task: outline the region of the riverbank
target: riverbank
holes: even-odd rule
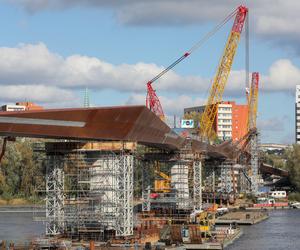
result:
[[[31,207],[37,205],[42,205],[44,204],[43,200],[36,200],[21,198],[16,198],[6,199],[0,198],[0,207],[6,207],[8,206],[13,207],[26,206]]]

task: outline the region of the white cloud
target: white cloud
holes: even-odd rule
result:
[[[262,88],[268,91],[294,91],[296,85],[299,84],[300,74],[300,69],[291,62],[290,60],[286,59],[282,59],[274,62],[269,69],[268,75],[262,77],[262,84],[263,84]]]
[[[108,89],[125,92],[136,93],[146,93],[146,82],[162,70],[162,66],[140,62],[135,64],[125,64],[115,65],[97,58],[78,55],[72,55],[66,58],[56,53],[50,52],[44,43],[38,44],[22,44],[15,48],[0,47],[0,85],[5,86],[14,85],[41,85],[61,89],[67,89],[69,90],[88,86],[89,88],[101,90]],[[211,80],[200,76],[192,75],[183,76],[178,74],[174,71],[170,71],[157,82],[153,85],[157,90],[159,95],[162,92],[169,92],[177,94],[198,94],[202,96],[210,88]],[[300,78],[300,69],[287,59],[282,59],[274,62],[270,67],[268,74],[261,77],[261,90],[266,91],[292,91]],[[229,78],[225,94],[228,95],[243,96],[245,92],[245,71],[232,71]]]
[[[282,115],[284,116],[277,117],[273,117],[266,119],[262,118],[257,121],[257,125],[261,136],[261,140],[262,142],[275,143],[275,142],[279,143],[290,144],[294,143],[295,137],[294,132],[291,125],[287,124],[286,121],[290,121],[291,119],[292,118],[286,115]]]
[[[15,48],[0,47],[0,85],[20,84],[22,85],[43,83],[66,88],[80,88],[86,86],[98,89],[112,89],[121,91],[138,92],[145,92],[146,82],[160,72],[164,68],[153,64],[148,64],[141,62],[132,65],[128,64],[114,65],[94,57],[90,57],[78,55],[73,55],[65,58],[55,53],[53,53],[42,43],[34,45],[30,44],[22,44]],[[199,86],[208,86],[208,80],[197,76],[182,76],[171,70],[167,75],[162,78],[157,85],[158,89],[178,92],[199,90]]]
[[[71,91],[49,86],[41,85],[9,85],[7,86],[1,86],[0,99],[2,101],[7,102],[28,101],[32,101],[40,103],[47,103],[66,102],[74,100],[74,95]]]
[[[192,0],[124,0],[122,1],[114,0],[17,0],[5,0],[22,7],[31,13],[42,11],[48,9],[57,10],[66,9],[74,7],[86,7],[104,9],[109,9],[113,11],[118,21],[126,25],[179,25],[200,24],[222,20],[225,16],[242,3],[238,0],[212,0],[208,1]],[[265,0],[255,1],[245,0],[241,2],[249,7],[251,19],[251,26],[252,30],[259,34],[268,38],[272,38],[286,43],[290,41],[300,41],[300,32],[299,28],[300,22],[300,1],[292,0]],[[297,46],[297,42],[292,45]]]

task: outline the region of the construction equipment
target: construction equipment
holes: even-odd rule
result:
[[[146,102],[146,106],[159,117],[160,117],[161,120],[165,120],[165,116],[159,99],[155,91],[152,87],[152,81],[149,81],[147,84],[147,93]]]
[[[200,135],[203,139],[212,140],[214,135],[213,127],[214,125],[219,103],[221,102],[224,91],[229,75],[240,38],[241,33],[245,22],[248,10],[245,6],[239,6],[236,11],[236,15],[233,26],[230,33],[227,43],[216,74],[214,78],[209,97],[204,111],[201,117],[200,122]]]
[[[258,101],[258,91],[259,77],[259,73],[257,72],[253,72],[252,75],[252,79],[250,88],[249,92],[248,101],[248,122],[247,124],[248,128],[248,132],[249,131],[254,128],[256,128],[257,107]]]
[[[248,127],[249,131],[255,129],[256,131],[257,106],[258,102],[258,95],[259,77],[259,73],[255,72],[252,75],[252,79],[250,89],[250,93],[248,101],[249,110],[248,117]],[[259,164],[258,149],[258,135],[257,130],[256,133],[251,137],[249,147],[250,145],[249,151],[251,156],[250,163],[251,169],[250,167],[249,175],[251,179],[251,190],[254,194],[258,192],[258,168]]]
[[[170,193],[171,191],[171,177],[166,174],[162,172],[157,168],[155,170],[155,174],[156,174],[162,178],[163,179],[155,179],[154,184],[154,191],[157,193]]]
[[[237,13],[237,14],[233,29],[233,32],[237,33],[236,35],[232,36],[232,40],[237,43],[239,39],[239,35],[241,32],[246,15],[247,11],[247,7],[240,6],[235,10],[231,13],[210,31],[205,35],[186,52],[184,53],[176,60],[152,79],[147,82],[147,89],[146,106],[159,117],[163,120],[165,119],[164,111],[155,90],[153,89],[152,84],[159,79],[178,64],[185,59],[190,56],[193,52],[199,48],[209,39],[222,27]],[[231,59],[228,55],[225,59]],[[234,49],[233,53],[236,51]],[[235,37],[238,36],[238,38]]]

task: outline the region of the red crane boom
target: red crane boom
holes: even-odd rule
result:
[[[159,116],[163,121],[165,117],[163,109],[159,99],[155,91],[152,86],[152,84],[173,68],[182,61],[186,58],[193,52],[201,46],[223,26],[236,14],[237,10],[235,10],[231,13],[223,20],[209,32],[191,48],[191,49],[184,53],[184,54],[162,71],[156,76],[154,78],[147,82],[147,89],[146,106],[158,116]],[[238,32],[242,27],[238,24],[236,24],[236,26],[232,28],[234,29]]]

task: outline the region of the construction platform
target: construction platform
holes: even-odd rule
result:
[[[215,250],[221,250],[225,248],[231,244],[240,237],[243,233],[242,229],[238,228],[234,229],[230,229],[227,227],[222,227],[224,228],[219,227],[218,230],[212,232],[217,236],[214,241],[204,242],[200,244],[184,244],[180,246],[172,247],[166,247],[166,249],[171,250],[171,249],[178,250],[196,249],[203,250],[208,250],[206,249]]]
[[[269,216],[267,212],[263,211],[238,211],[236,212],[230,212],[224,215],[217,218],[215,223],[218,225],[222,224],[223,225],[235,224],[242,225],[251,225],[256,224],[260,222],[269,218]]]

